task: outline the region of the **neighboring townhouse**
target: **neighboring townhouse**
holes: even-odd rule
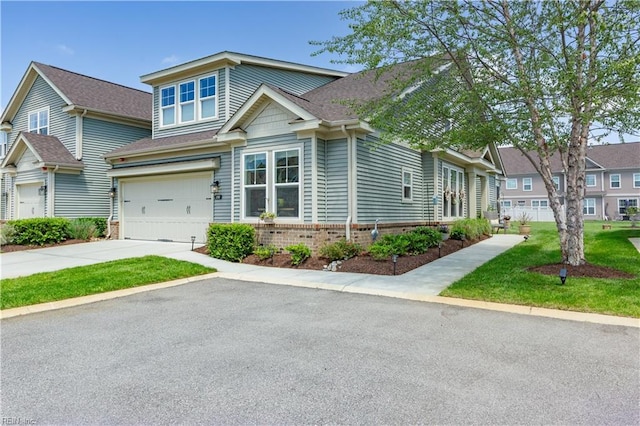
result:
[[[0,128],[5,134],[7,143],[1,163],[2,182],[1,219],[19,219],[37,217],[109,217],[111,200],[111,180],[106,174],[108,167],[104,162],[103,154],[151,134],[152,94],[32,61],[0,118]]]
[[[381,84],[372,73],[349,74],[337,71],[231,52],[220,53],[142,76],[141,81],[153,87],[153,135],[106,153],[104,158],[112,167],[107,173],[117,191],[113,213],[121,238],[204,242],[209,223],[248,223],[257,226],[262,243],[281,246],[302,241],[314,249],[326,241],[346,237],[365,244],[370,242],[370,232],[377,220],[382,232],[398,232],[415,226],[477,216],[496,200],[496,176],[501,174],[502,167],[498,150],[492,145],[478,152],[457,152],[446,149],[423,152],[401,143],[381,145],[376,131],[337,100],[366,98],[381,93]],[[277,216],[273,225],[266,225],[258,219],[262,212],[274,212]]]
[[[625,218],[627,207],[640,205],[640,142],[619,144],[595,145],[588,147],[586,162],[585,191],[583,211],[585,219],[618,220]],[[506,209],[517,207],[527,207],[543,209],[549,209],[548,197],[542,179],[528,160],[519,150],[511,147],[500,147],[500,152],[504,165],[506,179],[501,188],[501,205]],[[562,197],[566,189],[566,181],[562,165],[558,157],[553,156],[551,163],[555,183]]]

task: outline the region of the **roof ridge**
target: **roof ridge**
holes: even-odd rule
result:
[[[43,63],[35,61],[32,61],[34,65],[42,66],[43,65],[47,67],[53,68],[67,73],[91,79],[92,80],[103,82],[115,86],[119,86],[123,88],[140,92],[146,94],[153,94],[150,92],[144,91],[144,90],[128,86],[103,79],[72,71],[56,66]]]

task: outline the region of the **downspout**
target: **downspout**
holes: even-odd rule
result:
[[[88,111],[85,108],[83,112],[79,117],[77,125],[76,146],[76,159],[81,160],[83,156],[83,120]]]
[[[346,129],[346,125],[342,124],[341,126],[341,130],[346,137],[347,141],[347,153],[348,163],[347,167],[348,175],[347,183],[348,187],[347,208],[348,215],[345,224],[345,237],[348,242],[351,238],[350,233],[350,228],[352,220],[351,207],[351,192],[350,177],[349,169],[350,165],[351,141],[350,137]]]

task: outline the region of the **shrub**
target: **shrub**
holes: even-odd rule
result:
[[[92,224],[95,228],[95,237],[101,237],[106,234],[107,224],[107,219],[100,217],[83,217],[74,220],[79,222]]]
[[[278,252],[278,248],[273,245],[269,245],[267,246],[260,246],[255,248],[254,250],[254,254],[258,256],[261,260],[265,260],[273,257],[276,252]]]
[[[371,245],[368,249],[369,254],[376,260],[382,260],[392,255],[402,256],[407,254],[411,245],[411,239],[405,234],[399,234],[397,235],[386,235]]]
[[[410,242],[409,252],[413,254],[421,254],[426,252],[431,247],[436,247],[442,240],[442,234],[437,229],[429,227],[418,227],[407,234]]]
[[[208,246],[209,252],[212,257],[230,261],[238,262],[253,252],[255,234],[255,230],[251,225],[245,224],[211,224],[208,230]]]
[[[7,223],[13,226],[15,230],[14,243],[21,245],[41,245],[58,243],[67,239],[69,232],[69,227],[70,221],[65,218],[32,218],[30,219],[22,219],[10,221]]]
[[[450,238],[459,240],[463,237],[466,239],[477,239],[484,235],[491,235],[491,225],[487,219],[461,219],[454,222],[451,227]]]
[[[393,255],[393,245],[384,243],[381,241],[377,241],[368,247],[368,252],[373,259],[378,260],[384,260],[388,258]]]
[[[85,220],[79,219],[72,219],[69,224],[69,238],[75,239],[88,240],[97,236],[97,231],[95,226],[92,221]]]
[[[354,243],[343,238],[335,243],[326,244],[321,247],[319,251],[320,256],[325,257],[332,261],[337,260],[345,260],[353,257],[359,255],[362,251],[362,247],[358,244]]]
[[[292,245],[287,246],[285,249],[290,252],[291,256],[291,261],[292,265],[299,265],[311,256],[311,249],[303,243]]]
[[[13,244],[16,231],[14,226],[8,223],[6,223],[0,227],[0,245]]]

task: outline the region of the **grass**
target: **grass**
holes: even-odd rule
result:
[[[113,261],[87,266],[70,268],[52,272],[39,273],[23,277],[4,279],[0,282],[0,309],[6,309],[94,294],[194,276],[215,272],[215,269],[192,263],[156,256],[139,257]]]
[[[633,279],[605,279],[569,277],[563,287],[558,277],[529,272],[527,268],[540,265],[559,263],[561,259],[558,236],[554,223],[532,223],[531,235],[528,241],[520,244],[483,265],[442,292],[442,296],[453,297],[514,304],[640,318],[640,254],[628,239],[633,237],[640,238],[640,228],[632,229],[629,222],[607,222],[612,225],[612,230],[602,230],[602,222],[585,222],[585,255],[587,262],[620,270],[635,275]]]

